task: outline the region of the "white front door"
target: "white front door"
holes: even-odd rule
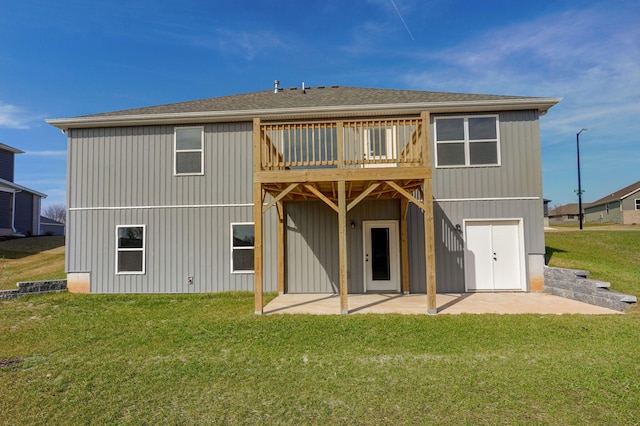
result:
[[[364,246],[364,288],[365,292],[400,292],[399,234],[397,221],[363,221]]]
[[[515,220],[475,220],[465,221],[465,278],[467,291],[521,290],[525,290],[525,272],[522,221],[516,218]]]

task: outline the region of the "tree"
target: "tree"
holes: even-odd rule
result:
[[[47,207],[42,211],[42,216],[43,216],[61,223],[66,223],[66,208],[64,204],[55,204]]]

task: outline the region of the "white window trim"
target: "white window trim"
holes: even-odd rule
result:
[[[470,115],[448,116],[434,117],[434,130],[433,128],[435,159],[436,168],[465,168],[488,167],[501,167],[501,159],[499,118],[499,114],[486,114],[484,115]],[[469,138],[469,131],[468,118],[488,118],[490,117],[495,118],[496,120],[496,136],[497,164],[470,164],[470,152],[469,147],[470,143],[481,142],[494,142],[494,139],[481,139],[470,141]],[[465,161],[465,165],[438,165],[438,144],[447,144],[448,143],[464,143]],[[446,119],[463,119],[464,133],[464,139],[455,141],[437,141],[437,121]]]
[[[233,259],[233,254],[234,250],[248,250],[250,249],[255,250],[255,222],[232,222],[230,225],[230,268],[231,274],[251,274],[255,273],[255,263],[254,266],[254,270],[237,270],[239,271],[234,270]],[[236,225],[254,225],[254,246],[248,247],[234,247],[233,242],[233,227]]]
[[[634,200],[634,204],[635,210],[640,210],[639,205],[640,207],[640,202],[639,204],[640,198],[637,198]]]
[[[146,274],[146,225],[138,224],[127,224],[125,225],[116,225],[115,236],[115,271],[116,275],[142,275]],[[142,248],[128,249],[123,249],[118,247],[119,231],[120,228],[131,228],[134,227],[143,227],[143,233]],[[142,271],[119,271],[118,264],[118,253],[121,251],[139,251],[142,250]]]
[[[174,130],[173,158],[173,166],[174,176],[201,176],[205,174],[204,163],[204,126],[186,126],[182,127],[175,127]],[[197,152],[201,153],[201,171],[198,173],[177,173],[177,153],[181,153],[190,152]],[[177,131],[182,129],[200,129],[201,133],[201,149],[193,149],[177,150]]]

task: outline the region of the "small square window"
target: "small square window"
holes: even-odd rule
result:
[[[231,269],[232,273],[249,273],[254,272],[254,246],[255,242],[254,235],[254,223],[232,223],[231,226]]]
[[[174,154],[174,171],[175,175],[202,175],[204,171],[203,135],[204,131],[203,127],[184,127],[175,129]]]
[[[640,199],[635,199],[635,210],[640,210]]]
[[[116,227],[116,274],[145,274],[145,225],[123,225]]]

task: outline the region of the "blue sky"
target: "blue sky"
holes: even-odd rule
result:
[[[43,206],[65,202],[66,136],[43,120],[270,89],[277,78],[285,87],[331,85],[552,97],[564,98],[541,119],[544,195],[558,205],[577,201],[577,183],[575,135],[581,128],[590,128],[580,136],[584,201],[592,201],[640,179],[638,168],[640,153],[640,1],[525,1],[388,0],[262,1],[129,0],[0,0],[0,141],[27,152],[16,158],[16,182],[49,195]]]

